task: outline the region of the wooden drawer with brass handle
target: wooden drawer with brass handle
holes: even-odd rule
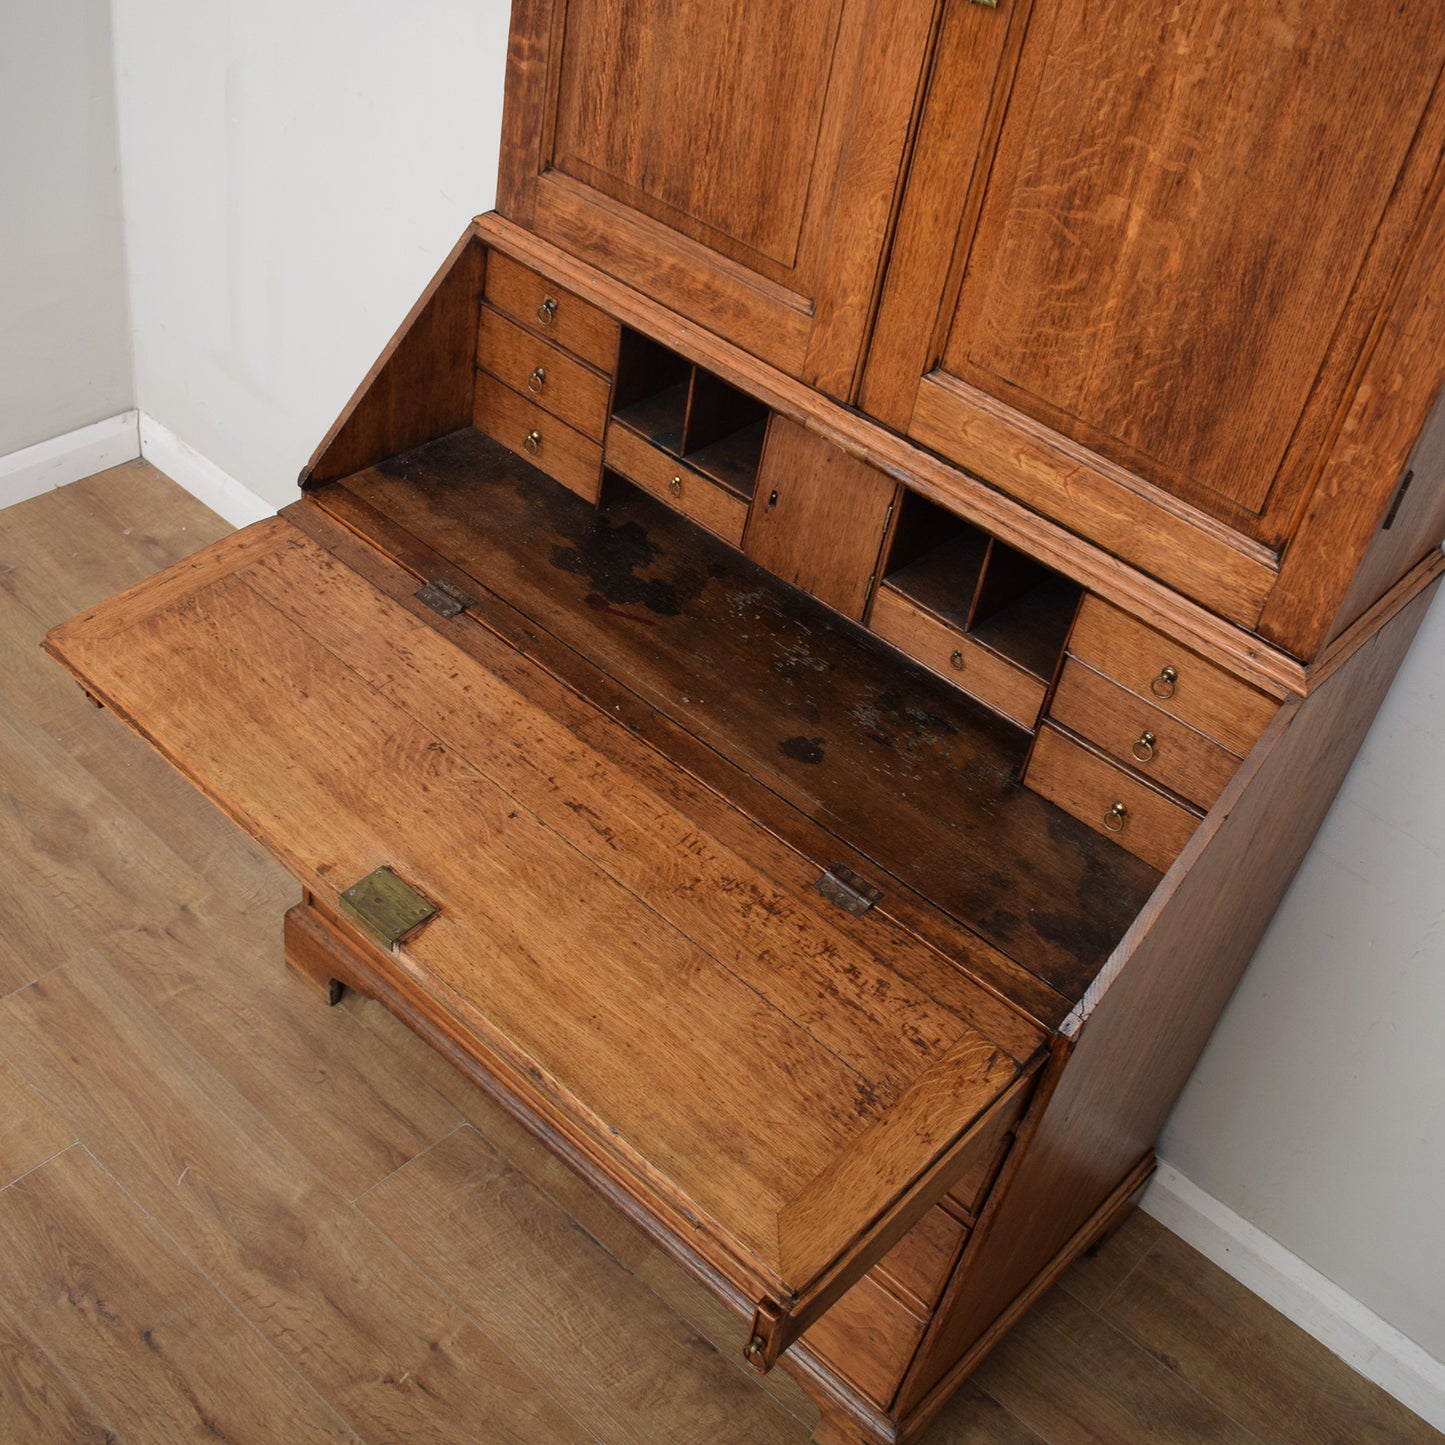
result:
[[[488,254],[484,294],[490,304],[527,328],[610,376],[614,368],[621,328],[617,320],[495,249]]]
[[[605,454],[608,467],[736,548],[741,546],[749,506],[743,499],[686,464],[676,456],[657,447],[626,426],[615,421],[608,427]]]
[[[1161,871],[1168,869],[1201,820],[1201,815],[1163,794],[1088,746],[1046,723],[1037,736],[1024,781],[1028,786],[1082,822],[1109,837],[1136,856]]]
[[[610,379],[495,310],[482,307],[478,346],[478,364],[486,371],[579,432],[601,442],[605,430],[610,392]]]
[[[523,456],[545,474],[588,501],[596,501],[601,487],[602,447],[487,373],[478,373],[473,421],[477,428]]]

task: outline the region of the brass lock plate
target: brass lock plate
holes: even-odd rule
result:
[[[426,922],[438,912],[437,906],[409,885],[389,867],[382,866],[340,894],[339,903],[343,913],[390,950],[403,938]]]

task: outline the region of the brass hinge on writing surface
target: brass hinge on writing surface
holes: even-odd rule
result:
[[[428,583],[415,593],[415,597],[444,618],[453,617],[474,604],[475,599],[453,584],[442,579],[437,579]]]
[[[827,899],[854,916],[861,916],[883,898],[883,890],[837,862],[829,865],[814,887]]]
[[[340,910],[385,947],[391,949],[406,936],[438,913],[438,907],[399,877],[390,867],[382,866],[339,895]]]

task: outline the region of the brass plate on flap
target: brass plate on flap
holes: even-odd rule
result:
[[[382,866],[339,895],[340,910],[389,949],[438,912],[437,906],[408,885],[390,867]]]

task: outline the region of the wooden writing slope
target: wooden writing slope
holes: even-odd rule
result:
[[[1152,1142],[1326,809],[1440,579],[1445,426],[1432,419],[1445,371],[1442,47],[1427,4],[1407,4],[1389,29],[1361,27],[1323,3],[1232,19],[1034,4],[898,6],[819,0],[787,15],[735,1],[521,0],[514,9],[499,212],[474,221],[303,473],[303,500],[56,630],[50,652],[292,870],[303,892],[285,924],[287,960],[333,999],[348,986],[384,1001],[733,1308],[747,1361],[791,1370],[822,1406],[821,1443],[910,1441],[1033,1297],[1124,1213],[1153,1168]],[[1280,177],[1308,174],[1309,206],[1282,205]]]

